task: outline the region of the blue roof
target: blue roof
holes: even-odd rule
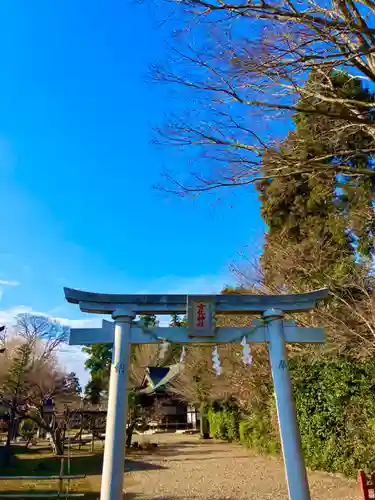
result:
[[[158,385],[167,375],[170,369],[169,367],[148,367],[147,370],[147,377],[149,381],[154,387]]]
[[[182,363],[178,363],[167,367],[148,367],[146,370],[146,375],[143,383],[142,388],[139,392],[142,394],[152,394],[156,392],[164,390],[166,385],[182,370],[183,365]]]

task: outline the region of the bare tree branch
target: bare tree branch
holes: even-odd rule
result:
[[[68,328],[62,325],[56,321],[47,317],[39,315],[35,315],[27,313],[18,314],[15,329],[16,333],[27,342],[38,347],[39,351],[39,357],[42,359],[48,359],[58,348],[62,343],[66,342],[68,335]]]
[[[195,150],[200,174],[192,173],[191,181],[180,180],[177,173],[170,174],[169,184],[157,187],[182,195],[232,186],[245,186],[265,177],[262,167],[262,157],[271,154],[275,165],[267,172],[268,178],[283,174],[283,170],[313,175],[317,168],[330,169],[348,176],[375,176],[373,167],[362,168],[349,160],[361,154],[360,147],[342,151],[346,132],[354,136],[359,132],[368,137],[366,152],[370,157],[375,154],[374,98],[371,92],[364,91],[361,98],[344,95],[339,87],[333,85],[331,76],[336,71],[344,72],[352,82],[375,82],[375,10],[373,2],[365,0],[322,1],[318,0],[289,0],[265,2],[261,0],[226,3],[219,0],[186,0],[179,3],[186,20],[186,32],[174,38],[174,45],[169,49],[170,61],[162,66],[154,65],[151,69],[154,80],[188,92],[190,111],[178,118],[172,117],[166,125],[158,130],[162,143]],[[318,117],[329,121],[329,135],[319,138],[329,144],[331,162],[318,157],[306,161],[283,148],[275,133],[275,126],[291,128],[290,118],[295,112]],[[307,73],[314,73],[316,78],[307,80]],[[250,32],[254,33],[250,39],[246,34]]]

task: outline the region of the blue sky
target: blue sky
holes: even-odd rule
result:
[[[1,201],[0,224],[0,317],[7,320],[19,310],[35,311],[70,320],[85,318],[75,307],[64,302],[63,286],[106,292],[185,292],[190,293],[219,292],[223,285],[234,282],[228,271],[228,265],[236,259],[237,252],[249,244],[251,249],[259,248],[263,229],[256,195],[250,190],[219,192],[215,195],[184,200],[155,191],[151,186],[159,181],[162,168],[186,169],[183,155],[151,145],[152,127],[163,122],[164,113],[176,106],[166,88],[148,83],[145,77],[150,63],[163,58],[168,27],[158,27],[151,10],[145,5],[119,0],[108,2],[3,0],[0,4],[0,197]],[[77,355],[74,368],[81,369],[82,359]]]

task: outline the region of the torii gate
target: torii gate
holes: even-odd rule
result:
[[[328,290],[324,289],[304,294],[272,296],[256,295],[140,295],[100,294],[65,288],[65,297],[69,303],[79,304],[81,311],[99,314],[111,314],[114,322],[103,321],[102,328],[71,329],[69,345],[86,345],[98,343],[113,343],[113,355],[111,368],[100,500],[121,500],[123,492],[124,463],[125,455],[125,433],[127,410],[127,385],[130,356],[130,344],[172,342],[201,344],[215,344],[241,341],[245,336],[246,342],[264,342],[268,344],[288,490],[290,500],[310,500],[306,470],[304,464],[287,360],[285,342],[298,343],[324,343],[324,331],[319,328],[297,328],[295,322],[282,319],[285,313],[309,311],[315,307],[317,301],[328,297]],[[188,328],[147,328],[140,322],[134,322],[136,315],[155,314],[160,315],[181,314],[188,313]],[[215,313],[226,314],[260,314],[262,319],[253,321],[253,328],[215,328]]]

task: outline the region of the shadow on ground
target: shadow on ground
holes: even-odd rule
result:
[[[1,468],[0,475],[12,477],[19,476],[39,477],[42,479],[9,479],[0,481],[0,498],[6,495],[19,499],[28,498],[39,499],[48,494],[57,493],[58,489],[58,480],[47,477],[59,475],[61,464],[61,457],[52,456],[43,449],[27,449],[23,447],[13,446],[9,467]],[[73,454],[69,458],[64,456],[64,473],[74,475],[86,475],[86,478],[76,479],[71,480],[68,492],[84,494],[83,500],[97,500],[100,496],[100,478],[102,470],[103,453],[90,453],[81,451]],[[125,472],[145,471],[159,469],[166,469],[166,467],[150,463],[140,458],[125,460],[124,467]],[[124,494],[124,500],[142,499],[133,493]],[[67,487],[67,481],[64,481],[62,499]]]
[[[220,450],[212,446],[214,440],[200,440],[185,441],[172,441],[159,443],[158,447],[154,449],[150,452],[149,450],[131,450],[130,456],[161,457],[170,458],[176,455],[186,457],[187,461],[189,456],[196,457],[202,455],[208,458],[210,455],[215,456],[219,454],[233,454],[233,449],[230,447],[221,447]],[[142,441],[138,442],[142,445]]]
[[[59,475],[61,464],[61,457],[46,454],[45,450],[41,449],[26,449],[22,447],[13,446],[12,453],[8,467],[1,467],[1,475],[14,476],[38,476]],[[73,452],[70,457],[64,456],[64,470],[66,474],[69,466],[70,474],[76,475],[87,474],[85,476],[100,475],[102,471],[103,453],[101,452],[96,453],[82,452]],[[124,464],[124,471],[142,471],[160,469],[165,469],[164,466],[152,464],[137,457],[129,457]]]
[[[17,500],[30,500],[30,498],[34,498],[36,500],[43,498],[43,495],[47,495],[51,493],[51,489],[47,490],[23,489],[22,491],[18,490],[2,490],[1,493],[3,495],[17,495]],[[83,492],[84,496],[80,497],[84,500],[99,500],[100,496],[100,492]],[[123,500],[136,500],[138,497],[138,495],[131,493],[127,493],[123,495]],[[64,493],[62,493],[60,498],[64,499],[65,497]],[[138,499],[141,500],[141,498]]]
[[[201,497],[185,496],[155,496],[151,497],[146,495],[131,493],[125,493],[123,496],[123,500],[201,500]],[[36,500],[43,498],[43,495],[47,495],[51,493],[51,490],[43,490],[25,489],[21,491],[11,490],[1,491],[1,494],[12,495],[17,495],[17,500],[30,500],[30,498],[34,498]],[[100,500],[100,492],[82,492],[84,495],[81,500]],[[209,496],[210,497],[205,496],[205,500],[236,500],[235,496],[231,497]],[[64,500],[64,492],[60,497]]]
[[[130,459],[126,459],[125,462],[125,469],[124,467],[125,472],[145,471],[149,470],[153,470],[166,469],[167,467],[162,466],[143,461],[141,461]]]
[[[236,495],[220,496],[221,495],[215,496],[210,495],[202,497],[203,496],[179,495],[175,495],[169,496],[161,495],[153,496],[138,494],[125,494],[124,500],[179,500],[202,500],[203,497],[206,500],[238,500],[238,497]]]

